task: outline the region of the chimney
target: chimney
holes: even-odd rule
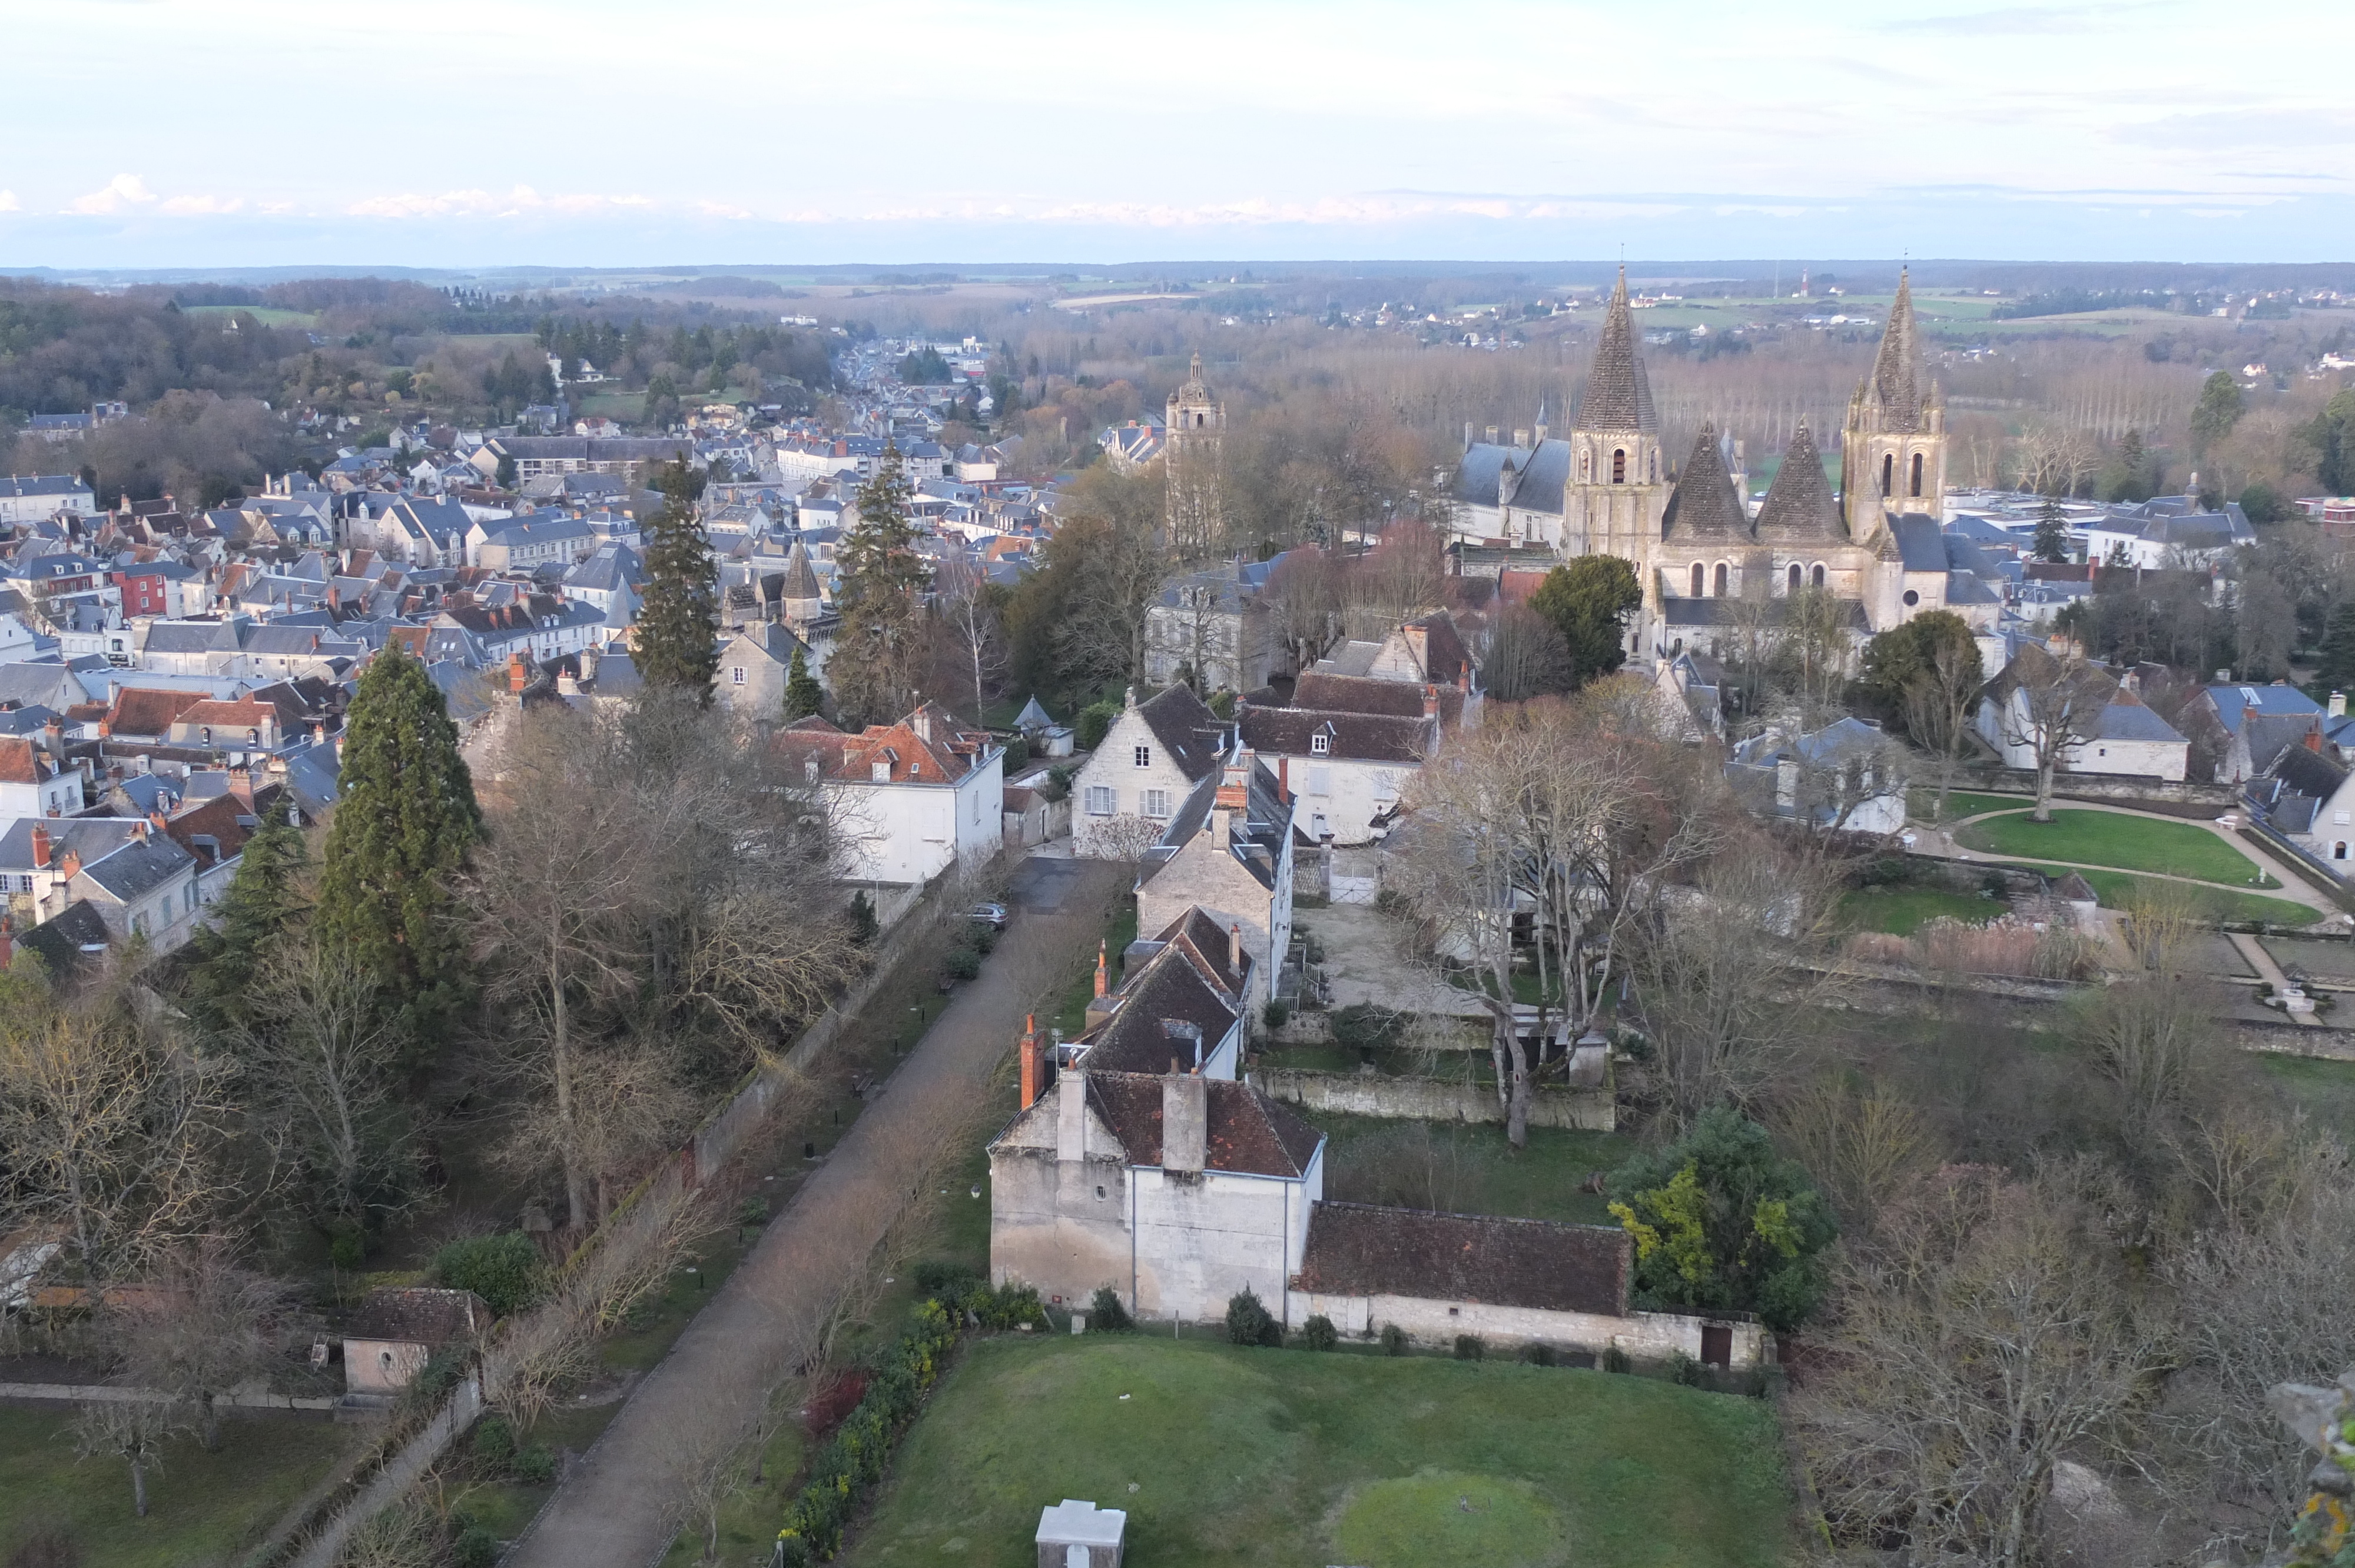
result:
[[[1279,756],[1278,774],[1279,792],[1282,799],[1287,803],[1292,800],[1288,783],[1288,756]]]
[[[1240,977],[1243,969],[1243,948],[1239,922],[1231,923],[1229,954],[1231,969]]]
[[[1207,1080],[1198,1073],[1183,1072],[1173,1059],[1171,1075],[1163,1081],[1162,1167],[1168,1171],[1199,1173],[1204,1170],[1207,1157]]]
[[[80,863],[77,853],[69,847],[63,851],[57,863],[57,871],[61,879],[69,881],[80,873]]]
[[[1097,999],[1103,999],[1108,995],[1108,951],[1106,939],[1100,938],[1098,961],[1095,969],[1093,996]]]
[[[1247,748],[1241,751],[1236,761],[1226,765],[1213,804],[1220,810],[1231,812],[1247,811],[1249,785],[1254,762],[1254,753]]]
[[[133,820],[133,831],[134,842],[146,843],[150,825],[145,817]]]
[[[254,808],[251,773],[249,768],[240,768],[228,770],[228,792],[237,798],[250,815]]]
[[[1516,428],[1513,432],[1513,445],[1517,448],[1527,449],[1529,445],[1529,430],[1525,428]]]
[[[1498,445],[1499,427],[1486,427],[1486,440],[1488,445]]]
[[[51,840],[48,830],[37,821],[31,831],[31,853],[33,865],[37,869],[47,869],[51,863]]]
[[[929,744],[932,738],[932,726],[929,703],[920,705],[912,716],[912,726],[919,738]]]
[[[1019,1042],[1020,1104],[1022,1109],[1027,1110],[1037,1101],[1041,1086],[1042,1066],[1040,1043],[1034,1012],[1026,1017],[1026,1032]]]
[[[1463,440],[1464,450],[1468,453],[1469,447],[1474,444],[1475,427],[1472,421],[1465,421],[1464,425]]]
[[[2318,722],[2311,725],[2304,738],[2304,744],[2307,749],[2318,755],[2322,752],[2322,739]]]
[[[1076,1067],[1059,1071],[1057,1080],[1059,1125],[1057,1148],[1059,1162],[1077,1162],[1085,1159],[1085,1072]]]
[[[2328,700],[2328,716],[2335,719],[2345,716],[2347,702],[2346,694],[2339,691],[2331,691]]]
[[[165,831],[167,824],[165,813],[159,808],[150,813],[147,821],[155,832],[160,832]]]
[[[522,654],[517,653],[510,656],[508,676],[510,693],[518,694],[524,692],[527,683],[527,675]]]

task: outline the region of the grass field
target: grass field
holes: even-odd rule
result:
[[[281,326],[316,327],[319,320],[314,313],[267,307],[213,305],[182,306],[182,313],[187,316],[229,318],[240,314],[250,316],[264,326]]]
[[[1955,790],[1948,793],[1945,821],[1950,822],[1965,818],[1987,812],[2017,810],[2032,803],[2025,797],[1998,795]],[[1933,822],[1936,801],[1936,790],[1930,789],[1916,788],[1909,792],[1909,815],[1919,821]]]
[[[310,1487],[324,1478],[357,1436],[357,1429],[285,1417],[239,1419],[225,1424],[221,1451],[208,1454],[190,1436],[168,1446],[161,1469],[148,1472],[149,1516],[136,1518],[127,1465],[113,1458],[76,1459],[69,1413],[61,1409],[0,1408],[0,1552],[12,1552],[25,1537],[42,1528],[64,1533],[79,1547],[79,1562],[99,1568],[225,1568],[237,1563]]]
[[[866,1528],[844,1555],[856,1567],[951,1561],[966,1568],[1029,1568],[1039,1509],[1067,1496],[1127,1510],[1126,1560],[1160,1568],[1348,1563],[1368,1568],[1515,1568],[1577,1563],[1582,1568],[1761,1568],[1783,1561],[1786,1505],[1772,1412],[1764,1404],[1634,1377],[1495,1362],[1256,1350],[1142,1335],[980,1341],[972,1347],[906,1438]]]
[[[1532,1128],[1525,1150],[1513,1150],[1501,1126],[1392,1120],[1316,1112],[1305,1118],[1327,1136],[1326,1188],[1332,1198],[1457,1213],[1489,1213],[1587,1224],[1611,1224],[1602,1196],[1579,1192],[1580,1184],[1592,1171],[1609,1171],[1631,1157],[1636,1140],[1622,1135]]]
[[[1861,887],[1846,892],[1839,899],[1833,917],[1842,929],[1908,937],[1932,919],[1944,917],[1978,925],[2003,913],[2003,906],[1993,900],[1922,885]]]
[[[2355,1143],[2355,1063],[2266,1054],[2257,1056],[2258,1070],[2287,1091],[2314,1120],[2344,1142]]]
[[[2219,888],[2178,884],[2192,893],[2211,919],[2236,922],[2265,922],[2288,927],[2309,925],[2324,917],[2322,913],[2294,901]],[[2057,878],[2075,870],[2092,886],[2101,906],[2122,909],[2133,902],[2138,891],[2154,880],[2123,872],[2096,869],[2087,870],[2048,863],[2019,862],[2018,865]]]
[[[2280,885],[2208,828],[2107,811],[2058,810],[2049,823],[2037,823],[2024,811],[1972,822],[1956,832],[1957,842],[1976,851],[2196,878],[2239,887],[2277,888]]]

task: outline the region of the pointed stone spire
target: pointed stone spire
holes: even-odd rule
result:
[[[1881,406],[1882,429],[1910,431],[1919,428],[1922,408],[1920,349],[1916,320],[1910,291],[1910,270],[1903,270],[1870,376],[1865,387],[1865,398]]]
[[[1821,460],[1806,423],[1799,425],[1764,500],[1755,525],[1756,536],[1763,542],[1789,543],[1846,541],[1849,535]]]
[[[1705,424],[1670,496],[1662,517],[1662,537],[1678,542],[1745,539],[1751,535],[1750,523],[1725,463],[1714,424]]]
[[[1636,352],[1636,338],[1623,264],[1576,416],[1576,428],[1588,430],[1657,433],[1657,423],[1643,366]]]

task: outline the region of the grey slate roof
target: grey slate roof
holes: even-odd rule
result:
[[[1747,539],[1752,536],[1751,524],[1723,460],[1714,426],[1705,424],[1671,493],[1662,515],[1662,536],[1671,540]]]
[[[1756,536],[1764,543],[1847,543],[1849,535],[1808,427],[1803,421],[1797,429],[1765,497],[1755,523]],[[1938,557],[1938,569],[1945,569],[1943,547]]]
[[[1517,469],[1527,454],[1518,449],[1484,442],[1467,448],[1459,462],[1455,493],[1456,499],[1465,503],[1493,506],[1500,504],[1500,479],[1508,460]]]
[[[1592,366],[1583,387],[1573,428],[1581,430],[1657,433],[1657,422],[1644,367],[1636,352],[1636,340],[1623,266],[1614,289]]]
[[[2096,737],[2102,740],[2180,742],[2186,737],[2130,693],[2121,690],[2103,710]]]
[[[1905,571],[1946,572],[1951,568],[1946,545],[1936,520],[1923,514],[1909,513],[1891,517],[1889,525]]]
[[[1571,470],[1572,443],[1562,440],[1549,440],[1539,443],[1519,465],[1518,478],[1509,503],[1516,507],[1560,514],[1564,509],[1564,493]]]
[[[1220,743],[1226,726],[1182,683],[1174,684],[1140,705],[1138,711],[1158,742],[1188,779],[1199,780],[1216,772],[1220,759]]]

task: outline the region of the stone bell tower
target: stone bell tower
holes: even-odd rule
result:
[[[1636,338],[1623,267],[1612,297],[1598,345],[1570,430],[1569,472],[1564,484],[1562,552],[1566,556],[1606,552],[1635,563],[1641,577],[1660,535],[1659,521],[1670,487],[1663,473],[1659,428],[1643,364],[1636,352]]]
[[[1164,463],[1167,484],[1167,525],[1170,546],[1183,557],[1200,558],[1225,547],[1222,449],[1226,418],[1223,403],[1214,398],[1203,377],[1199,352],[1192,355],[1189,377],[1167,403]]]
[[[1923,375],[1917,324],[1907,274],[1903,271],[1872,369],[1851,399],[1842,435],[1842,508],[1850,536],[1859,544],[1873,545],[1887,533],[1886,518],[1909,512],[1942,518],[1948,445],[1941,391]]]

